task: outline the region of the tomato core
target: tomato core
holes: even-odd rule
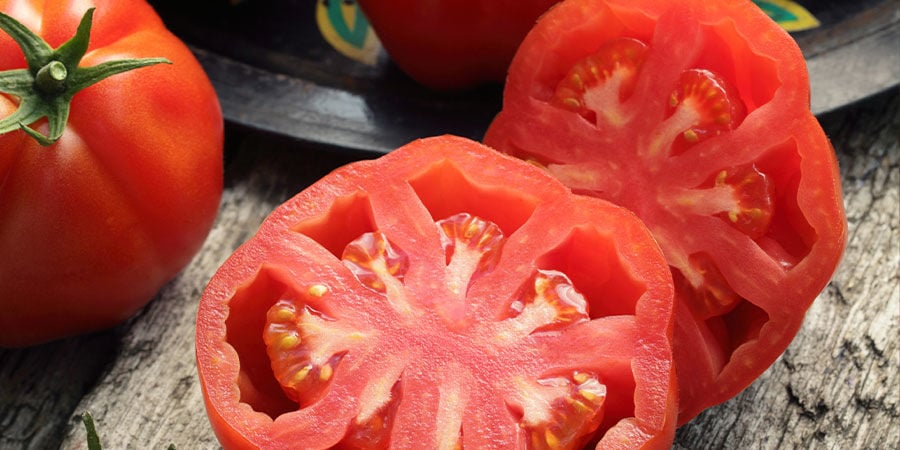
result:
[[[481,377],[479,367],[490,367],[496,364],[529,364],[521,355],[529,354],[523,348],[534,333],[553,332],[590,320],[587,301],[564,273],[556,270],[538,270],[511,301],[504,315],[487,320],[459,323],[469,306],[463,304],[458,315],[443,314],[442,302],[465,301],[467,290],[473,280],[490,272],[496,264],[506,239],[497,224],[466,213],[461,213],[435,222],[446,258],[448,298],[436,299],[435,318],[408,299],[403,277],[410,268],[409,256],[381,232],[368,232],[347,244],[342,259],[360,285],[377,293],[390,309],[399,335],[411,346],[433,358],[438,366],[456,367],[476,378]],[[379,332],[371,324],[325,314],[316,305],[327,300],[330,290],[326,284],[313,284],[296,297],[279,300],[268,310],[263,337],[275,377],[288,397],[304,408],[323,396],[341,367],[345,354],[376,339]],[[557,449],[576,448],[600,426],[606,390],[599,377],[585,369],[558,376],[529,381],[523,378],[505,379],[484,379],[479,382],[498,384],[498,391],[511,393],[512,414],[519,416],[520,426],[530,434],[531,448]],[[373,404],[356,419],[345,444],[355,446],[364,439],[387,443],[400,374],[392,374],[370,385],[368,401]],[[447,448],[454,448],[459,442],[458,430],[443,437]]]

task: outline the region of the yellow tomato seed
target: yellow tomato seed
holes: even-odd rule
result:
[[[582,389],[578,391],[581,395],[581,396],[590,401],[594,401],[597,397],[596,393],[593,392],[585,389]]]
[[[326,381],[330,379],[332,377],[333,373],[333,369],[331,365],[330,364],[326,364],[320,368],[319,379],[322,381]]]
[[[576,383],[581,384],[589,380],[590,378],[588,374],[583,372],[576,372],[573,374],[573,378]]]
[[[586,404],[585,403],[575,399],[571,399],[570,403],[575,409],[577,413],[582,414],[586,413],[591,411],[590,407]]]
[[[291,308],[287,307],[282,307],[277,309],[275,313],[275,321],[285,322],[293,320],[295,317],[294,312]]]
[[[690,143],[695,143],[699,141],[699,137],[695,131],[689,129],[683,133],[683,135],[686,141]]]
[[[308,288],[308,294],[315,298],[320,298],[324,296],[328,291],[328,287],[322,284],[314,284]]]
[[[312,368],[310,365],[306,365],[299,371],[295,374],[292,380],[294,384],[298,384],[302,382],[308,375]]]
[[[284,350],[288,350],[293,348],[297,346],[300,342],[300,337],[294,334],[286,334],[282,336],[279,342],[279,347]]]
[[[545,442],[546,442],[548,447],[552,449],[559,448],[560,444],[559,439],[550,429],[546,429],[544,435]]]

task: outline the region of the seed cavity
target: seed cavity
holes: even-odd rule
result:
[[[678,155],[706,139],[730,132],[740,124],[746,114],[746,108],[737,91],[726,79],[711,71],[703,69],[689,69],[682,73],[668,101],[668,118],[652,134],[657,137],[650,141],[653,148],[646,150],[650,154],[659,154],[665,156]]]
[[[409,262],[407,254],[394,246],[382,232],[367,232],[348,244],[343,252],[342,261],[362,284],[378,293],[386,293],[389,285],[395,285],[401,282],[409,267]]]
[[[766,235],[770,227],[774,210],[774,187],[769,178],[752,164],[719,170],[711,181],[695,188],[687,189],[670,189],[660,194],[660,203],[680,216],[694,215],[719,217],[727,223],[754,240]]]
[[[526,284],[521,288],[509,307],[507,319],[497,323],[498,342],[512,343],[532,333],[558,329],[577,323],[589,320],[588,304],[585,298],[574,286],[570,279],[564,273],[553,270],[538,270]]]
[[[493,269],[499,260],[505,238],[500,227],[491,222],[467,213],[460,213],[436,222],[440,235],[442,244],[446,257],[448,280],[448,285],[454,294],[463,295],[474,280]]]
[[[693,308],[697,317],[708,318],[722,315],[728,312],[741,302],[742,298],[732,288],[712,258],[706,253],[693,253],[688,259],[688,265],[679,269],[688,283],[689,288],[693,291]]]
[[[637,75],[644,60],[647,50],[646,44],[632,38],[619,38],[603,44],[596,52],[575,63],[558,84],[555,90],[553,102],[560,107],[577,113],[593,124],[602,120],[618,126],[628,120],[621,107],[621,103],[631,95],[637,80]]]
[[[375,292],[384,296],[390,306],[406,320],[412,320],[414,316],[413,309],[408,300],[403,285],[403,279],[409,268],[409,259],[407,253],[390,242],[386,235],[382,232],[367,232],[347,245],[342,256],[342,261],[350,270],[354,276],[362,285]]]
[[[530,448],[552,450],[581,448],[601,424],[606,396],[606,388],[595,374],[582,371],[576,371],[567,376],[555,376],[534,381],[519,379],[515,382],[516,397],[509,402],[510,410],[520,416],[519,425],[529,438]]]
[[[267,311],[266,324],[262,335],[273,372],[286,395],[303,406],[309,405],[323,395],[334,376],[336,369],[351,346],[356,345],[365,340],[367,335],[354,327],[327,316],[307,305],[292,299],[281,299]]]

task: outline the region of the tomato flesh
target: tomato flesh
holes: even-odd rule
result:
[[[749,384],[778,357],[796,333],[807,308],[828,281],[840,258],[847,233],[836,162],[831,146],[808,107],[809,91],[803,57],[793,40],[750,2],[711,3],[698,0],[679,2],[604,0],[570,0],[547,12],[524,41],[512,63],[504,94],[504,106],[484,136],[487,145],[540,166],[578,193],[602,198],[631,209],[647,224],[667,258],[676,286],[677,315],[674,349],[679,376],[680,424],[689,420],[706,407],[727,400]],[[602,76],[583,82],[593,67]],[[621,48],[631,48],[631,58],[608,56],[626,54]]]
[[[573,449],[590,443],[615,441],[619,435],[639,436],[635,442],[665,449],[674,434],[674,375],[671,360],[671,279],[661,253],[642,224],[627,211],[600,200],[576,196],[543,171],[462,138],[444,137],[417,141],[375,161],[354,163],[321,180],[272,214],[257,234],[223,265],[206,290],[198,317],[198,365],[211,420],[224,448],[506,448]],[[373,180],[372,173],[391,174],[392,180]]]
[[[302,298],[279,300],[268,312],[264,339],[274,375],[288,396],[305,407],[323,395],[346,353],[374,337],[370,326],[323,315],[315,307],[330,290],[323,284],[312,284]],[[595,377],[577,369],[567,378],[557,377],[537,380],[531,384],[519,378],[494,380],[494,390],[514,393],[514,403],[522,406],[519,427],[528,432],[532,448],[561,449],[579,447],[599,426],[606,387]],[[534,333],[556,330],[589,320],[586,301],[563,272],[539,270],[512,301],[506,315],[487,321],[469,321],[465,324],[440,322],[458,318],[444,317],[433,326],[446,327],[464,335],[469,342],[487,347],[515,348]],[[399,335],[413,339],[428,338],[437,350],[459,345],[454,341],[440,342],[441,330],[428,330],[404,293],[403,278],[409,267],[409,257],[381,232],[369,232],[350,242],[341,259],[361,285],[378,293],[398,317]],[[446,256],[448,276],[447,286],[453,296],[464,296],[474,276],[488,273],[499,256],[505,238],[497,225],[465,212],[436,222]],[[392,420],[388,415],[391,391],[384,387],[399,386],[400,379],[380,379],[371,391],[375,412],[364,411],[353,420],[359,426],[354,435],[379,442],[386,442]],[[519,357],[508,359],[500,355],[496,360],[470,355],[486,366],[522,363]],[[459,431],[450,430],[438,444],[442,448],[454,448],[460,444]],[[448,354],[448,364],[461,366],[470,363]]]

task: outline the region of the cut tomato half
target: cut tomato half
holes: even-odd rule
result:
[[[524,41],[510,67],[503,108],[486,133],[485,144],[539,165],[577,192],[603,198],[633,210],[649,227],[666,255],[676,283],[677,322],[674,346],[680,393],[679,423],[686,422],[707,407],[727,400],[751,383],[781,354],[796,333],[808,307],[829,280],[842,254],[847,234],[836,159],[828,140],[808,107],[809,89],[804,59],[793,40],[750,1],[567,0],[544,15]],[[627,47],[633,56],[612,65],[610,54]],[[581,82],[592,71],[608,75]]]
[[[590,446],[666,448],[672,443],[676,414],[674,374],[670,343],[673,326],[673,285],[665,259],[644,225],[629,211],[601,200],[576,195],[544,171],[466,139],[447,136],[416,141],[376,160],[353,163],[330,174],[276,209],[254,236],[231,256],[212,278],[201,300],[197,323],[197,363],[209,417],[224,448],[575,449]]]

